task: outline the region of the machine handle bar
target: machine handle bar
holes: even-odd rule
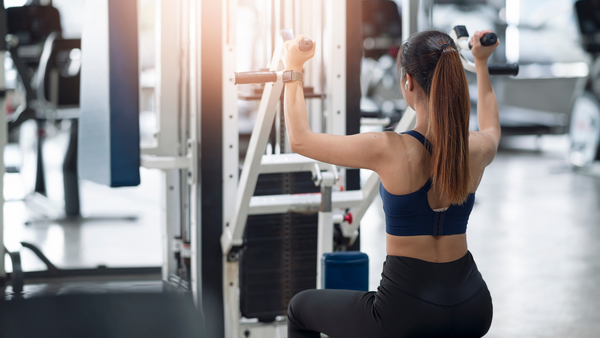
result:
[[[492,33],[485,34],[480,40],[481,45],[484,46],[491,46],[496,44],[497,40],[497,36],[496,34],[492,32]],[[469,49],[472,49],[472,46],[469,41],[468,45]]]
[[[490,75],[510,75],[514,76],[518,75],[519,69],[519,65],[516,63],[507,63],[503,64],[488,64],[488,70]]]
[[[234,72],[234,85],[245,84],[261,84],[273,82],[277,82],[277,73],[273,71],[252,71],[248,72]],[[516,63],[508,63],[504,64],[488,64],[488,70],[490,75],[510,75],[514,76],[518,75],[519,69],[519,65]]]
[[[461,25],[456,25],[449,33],[450,37],[452,38],[456,45],[461,58],[461,62],[465,70],[474,73],[476,72],[476,67],[473,61],[468,60],[460,51],[464,50],[473,48],[469,41],[469,35],[465,26]],[[519,71],[519,65],[515,63],[512,64],[507,63],[503,64],[488,64],[488,70],[490,75],[508,75],[517,76]],[[496,33],[491,32],[481,37],[480,41],[483,46],[489,46],[497,44],[498,39]]]
[[[277,73],[273,71],[251,71],[249,72],[234,72],[234,85],[243,84],[262,84],[272,82],[277,82]]]
[[[511,64],[507,63],[505,64],[488,64],[488,70],[490,75],[510,75],[514,76],[518,75],[519,69],[519,65],[516,63]],[[480,40],[482,46],[491,46],[495,45],[498,39],[496,34],[494,32],[483,35]],[[468,43],[469,49],[472,49],[472,44]]]
[[[234,72],[234,85],[243,84],[261,84],[273,82],[277,82],[277,73],[273,71],[252,71],[248,72]],[[312,50],[314,45],[313,41],[308,38],[304,38],[299,43],[299,49],[304,52]],[[294,39],[294,35],[292,29],[283,29],[279,32],[281,36],[284,41],[288,41]]]

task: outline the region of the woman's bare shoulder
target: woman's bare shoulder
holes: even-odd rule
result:
[[[494,142],[489,136],[488,134],[476,131],[470,131],[469,142],[469,152],[471,157],[475,157],[480,159],[484,167],[488,166],[492,162],[496,155],[497,147]]]

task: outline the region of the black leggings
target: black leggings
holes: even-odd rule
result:
[[[382,279],[377,292],[363,292],[343,290],[306,290],[293,297],[288,307],[288,338],[319,338],[321,332],[332,338],[443,337],[481,337],[488,332],[492,319],[492,303],[490,294],[474,262],[471,253],[467,252],[465,256],[455,261],[444,263],[433,263],[407,257],[387,256],[382,273]]]

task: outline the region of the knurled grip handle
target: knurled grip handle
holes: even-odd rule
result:
[[[503,64],[488,64],[488,70],[490,75],[510,75],[514,76],[518,75],[519,70],[519,66],[517,63],[509,64],[510,63],[507,63]]]
[[[305,38],[301,40],[299,44],[299,49],[304,52],[306,52],[312,50],[314,44],[312,40],[308,38]]]
[[[480,39],[480,42],[482,46],[491,46],[496,44],[497,40],[497,36],[496,34],[492,32],[485,35]],[[472,46],[469,41],[468,47],[469,45],[469,49],[472,49]]]
[[[243,84],[260,84],[272,82],[277,82],[277,76],[276,72],[270,71],[252,71],[250,72],[234,72],[234,85]]]
[[[494,33],[489,33],[485,35],[480,39],[481,45],[486,46],[490,46],[496,44],[497,40],[497,35]]]

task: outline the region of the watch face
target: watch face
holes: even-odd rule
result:
[[[292,76],[292,71],[284,71],[282,75],[282,81],[285,82],[289,82],[293,81]]]

